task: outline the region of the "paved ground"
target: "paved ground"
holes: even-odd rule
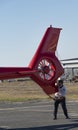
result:
[[[0,130],[78,130],[78,102],[67,102],[67,105],[70,117],[72,118],[70,119],[65,119],[65,118],[62,111],[61,107],[59,105],[58,118],[57,120],[53,120],[53,101],[32,101],[29,102],[21,103],[12,103],[0,102]]]

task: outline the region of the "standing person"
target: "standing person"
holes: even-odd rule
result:
[[[59,92],[55,93],[54,102],[54,120],[58,119],[57,118],[57,113],[59,104],[61,104],[64,114],[66,118],[66,119],[70,119],[69,118],[66,105],[66,96],[65,98],[66,94],[66,88],[63,84],[63,80],[58,80],[57,84],[58,90],[58,91]]]

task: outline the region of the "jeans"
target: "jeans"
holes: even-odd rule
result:
[[[57,118],[58,107],[60,103],[61,104],[64,114],[66,117],[67,119],[68,117],[68,115],[66,105],[66,101],[65,97],[62,99],[55,100],[54,105],[54,118]]]

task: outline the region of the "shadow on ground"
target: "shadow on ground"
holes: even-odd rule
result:
[[[12,129],[0,128],[0,130],[72,130],[76,128],[77,129],[78,129],[78,120],[74,120],[75,122],[75,123],[63,124],[57,125],[47,126],[35,127],[31,128],[33,127],[29,128],[16,128]],[[76,123],[76,122],[77,122],[77,123]]]

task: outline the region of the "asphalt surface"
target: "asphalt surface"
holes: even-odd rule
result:
[[[72,102],[74,101],[67,102],[67,106],[69,114],[69,115],[71,119],[65,119],[65,117],[61,108],[61,106],[59,106],[58,113],[58,118],[57,120],[53,120],[53,101],[30,101],[28,102],[13,103],[7,102],[0,102],[0,130],[78,130],[78,102],[76,101]]]

